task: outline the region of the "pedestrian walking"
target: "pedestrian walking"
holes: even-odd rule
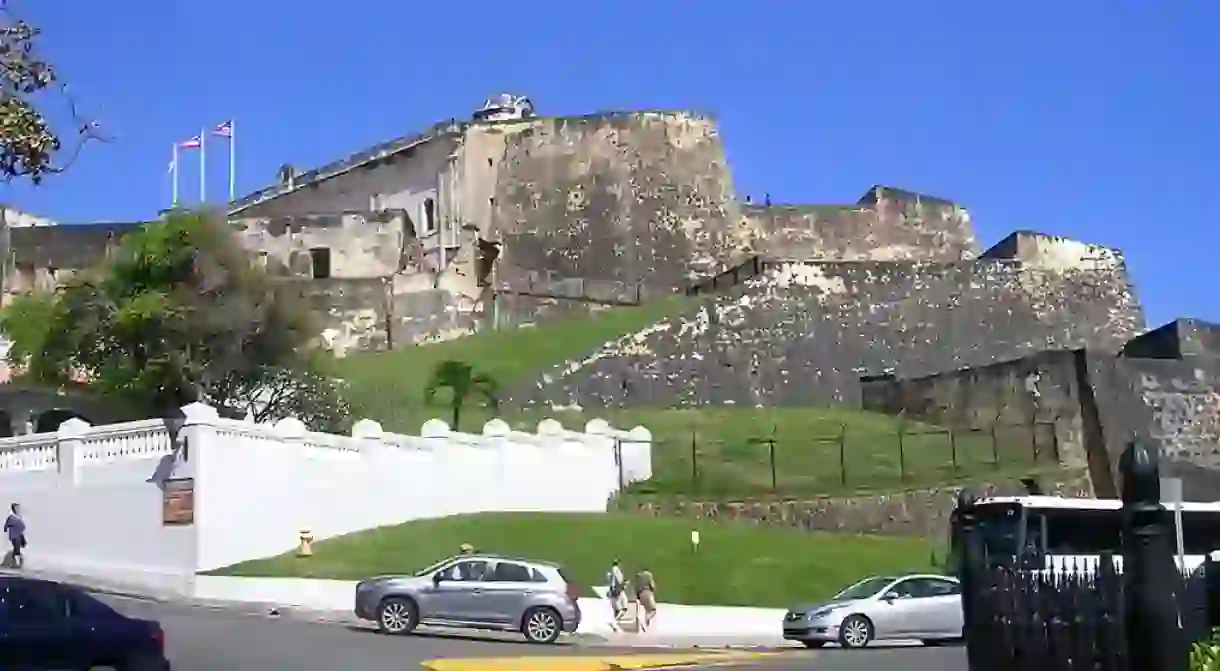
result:
[[[607,574],[607,597],[610,602],[613,614],[612,629],[619,630],[619,623],[627,610],[626,583],[619,561],[615,559],[610,570]]]
[[[642,633],[650,628],[657,609],[656,590],[656,581],[651,571],[645,567],[640,570],[635,577],[634,583],[637,600],[637,610],[643,608],[645,617],[639,621],[639,629]]]
[[[13,567],[22,568],[24,561],[23,551],[27,544],[25,522],[21,516],[19,504],[13,503],[10,508],[11,512],[8,516],[4,525],[4,530],[10,542]]]

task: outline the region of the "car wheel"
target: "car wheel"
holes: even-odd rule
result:
[[[522,625],[522,632],[528,641],[532,643],[549,644],[555,642],[558,638],[562,629],[562,622],[560,617],[553,609],[544,607],[538,607],[529,609],[524,615]]]
[[[384,599],[379,605],[377,616],[378,628],[385,633],[395,635],[400,635],[409,633],[415,629],[419,620],[417,606],[411,599],[392,597]]]
[[[825,643],[824,641],[819,641],[807,640],[802,642],[806,648],[813,649],[819,649],[824,647]]]
[[[873,639],[874,633],[873,625],[866,617],[859,615],[852,615],[845,619],[840,626],[839,643],[843,648],[864,648]]]

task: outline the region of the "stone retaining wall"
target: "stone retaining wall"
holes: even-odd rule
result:
[[[944,539],[948,531],[948,520],[958,493],[964,486],[980,494],[1018,494],[1024,491],[1020,482],[1010,481],[943,486],[938,488],[840,497],[825,497],[809,500],[757,499],[734,501],[701,501],[657,496],[627,495],[617,503],[620,509],[655,516],[686,517],[695,519],[795,527],[816,531],[914,535]],[[1073,472],[1054,478],[1041,477],[1040,481],[1047,494],[1075,497],[1093,495],[1086,472]]]

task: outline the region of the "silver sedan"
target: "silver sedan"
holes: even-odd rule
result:
[[[812,649],[834,642],[844,647],[860,648],[874,641],[891,640],[920,640],[929,646],[961,639],[963,630],[960,583],[956,579],[948,576],[918,574],[894,577],[871,577],[854,584],[823,603],[799,606],[789,609],[782,623],[785,640],[799,641]]]

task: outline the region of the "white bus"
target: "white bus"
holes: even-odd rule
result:
[[[1030,569],[1070,568],[1074,566],[1086,571],[1095,567],[1102,553],[1108,552],[1114,554],[1116,567],[1121,570],[1122,501],[1112,499],[1067,498],[1047,496],[984,497],[973,502],[974,512],[982,533],[989,560]],[[1220,549],[1220,503],[1183,502],[1181,506],[1184,570],[1193,570],[1199,567],[1208,555]],[[952,547],[953,556],[960,557],[960,548]],[[1166,508],[1172,512],[1176,504],[1165,503]],[[1171,545],[1176,549],[1177,541],[1171,534]],[[951,537],[955,543],[959,536],[954,532]]]

